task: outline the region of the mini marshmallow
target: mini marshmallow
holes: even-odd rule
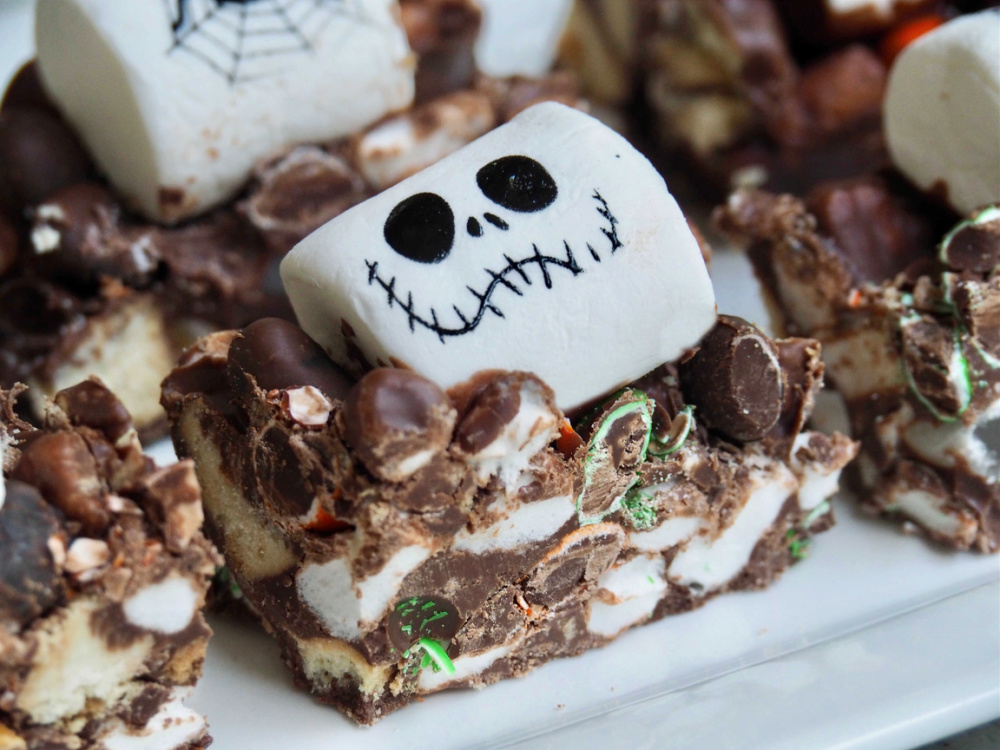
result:
[[[474,49],[477,67],[487,75],[495,77],[521,76],[540,77],[548,73],[555,59],[563,31],[573,6],[573,0],[477,0],[483,11],[482,27]]]
[[[1000,8],[957,18],[920,38],[904,50],[891,71],[884,108],[887,145],[897,167],[922,189],[943,194],[959,213],[967,213],[980,206],[1000,200]]]
[[[496,368],[533,372],[553,388],[559,406],[566,411],[598,397],[677,357],[712,327],[716,316],[714,294],[700,250],[681,212],[657,171],[619,135],[585,114],[557,103],[536,105],[453,155],[337,217],[298,244],[281,264],[282,280],[303,329],[343,365],[357,369],[360,353],[369,365],[405,365],[447,389],[479,371]]]
[[[333,139],[357,131],[391,111],[408,106],[414,94],[414,63],[394,0],[245,0],[239,3],[216,0],[144,0],[39,0],[36,15],[37,56],[43,83],[116,187],[151,219],[172,222],[203,211],[231,197],[247,179],[255,162],[297,142]]]

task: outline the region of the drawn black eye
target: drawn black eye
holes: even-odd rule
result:
[[[389,245],[400,255],[420,263],[438,263],[446,258],[452,247],[455,234],[454,214],[448,203],[435,193],[419,193],[405,199],[394,207],[384,224],[384,236]]]
[[[529,213],[540,211],[551,205],[557,197],[557,187],[553,178],[541,164],[529,157],[518,155],[511,155],[496,160],[480,169],[476,178],[478,186],[487,198],[498,205],[516,212]]]

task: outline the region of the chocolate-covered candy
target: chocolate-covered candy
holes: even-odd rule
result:
[[[450,443],[456,413],[446,395],[436,384],[411,371],[381,367],[367,374],[354,386],[344,401],[342,416],[344,435],[349,445],[373,474],[389,481],[402,481],[427,464]]]
[[[720,315],[717,325],[703,340],[693,355],[681,363],[679,370],[681,385],[687,401],[696,407],[696,416],[704,424],[735,440],[743,442],[757,440],[767,434],[780,417],[783,401],[783,377],[774,344],[755,326],[738,317]]]
[[[71,131],[61,122],[51,115],[39,109],[30,107],[9,107],[0,114],[0,193],[15,206],[36,205],[60,188],[85,179],[89,163],[87,156]]]
[[[52,432],[41,435],[27,444],[22,450],[21,460],[12,474],[14,478],[35,486],[48,501],[61,509],[69,519],[80,522],[85,533],[89,535],[98,535],[110,524],[111,516],[104,500],[104,487],[98,472],[98,466],[84,439],[75,432]]]
[[[582,525],[592,523],[615,511],[626,492],[639,480],[638,467],[646,457],[652,432],[653,404],[642,391],[628,390],[601,410],[594,424],[583,461],[583,484],[576,501],[578,518]]]
[[[161,252],[154,242],[155,230],[128,227],[122,222],[120,205],[107,189],[95,183],[81,182],[61,188],[49,196],[35,208],[31,237],[35,261],[40,267],[71,284],[94,283],[102,275],[118,278],[137,285],[145,283],[158,268]]]
[[[976,213],[973,217],[961,223],[943,239],[939,251],[940,259],[954,269],[971,271],[977,273],[988,273],[1000,264],[1000,205],[994,205]]]
[[[6,498],[0,510],[0,583],[0,622],[11,623],[22,626],[39,616],[60,598],[63,586],[49,547],[49,540],[60,531],[61,524],[58,511],[44,501],[36,489],[19,481],[8,480],[6,484]]]
[[[319,389],[328,397],[334,399],[343,399],[352,386],[352,380],[333,363],[322,349],[297,326],[288,321],[277,318],[265,318],[248,325],[231,343],[228,358],[228,370],[231,383],[239,392],[245,389],[245,375],[252,376],[258,387],[266,391],[287,389],[309,385]]]
[[[0,277],[6,274],[12,267],[17,260],[19,248],[19,239],[17,231],[12,222],[0,211]]]
[[[114,442],[126,434],[132,427],[131,415],[121,402],[110,390],[97,380],[87,380],[60,391],[55,397],[55,403],[63,410],[74,425],[84,425],[100,431],[109,441]]]
[[[387,621],[387,633],[392,644],[398,651],[405,652],[421,638],[427,638],[446,643],[452,639],[462,624],[457,608],[448,600],[440,597],[415,596],[396,603]]]
[[[964,353],[961,339],[955,336],[952,329],[940,324],[934,317],[911,314],[900,320],[900,333],[904,366],[911,390],[922,404],[940,421],[952,422],[968,408],[972,395],[972,387],[968,370],[968,362]]]

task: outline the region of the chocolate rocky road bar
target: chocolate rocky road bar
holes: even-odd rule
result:
[[[426,694],[453,687],[479,687],[609,642],[630,627],[695,608],[722,592],[763,588],[807,552],[813,536],[834,522],[828,501],[841,469],[856,453],[851,440],[802,430],[823,375],[816,343],[808,339],[771,340],[742,319],[723,316],[697,349],[609,396],[571,426],[544,382],[524,372],[485,371],[446,392],[412,371],[382,368],[352,382],[298,326],[276,319],[261,320],[244,329],[210,335],[191,347],[164,384],[163,397],[178,455],[194,459],[204,494],[207,529],[220,546],[247,602],[277,640],[300,688],[367,725]]]
[[[22,381],[32,386],[25,397],[39,416],[48,397],[94,373],[125,402],[144,441],[164,434],[166,427],[159,401],[159,384],[185,345],[209,330],[239,327],[263,315],[292,316],[286,300],[268,280],[274,261],[306,235],[346,209],[473,140],[539,100],[579,103],[572,77],[490,79],[476,75],[472,55],[481,13],[469,0],[403,0],[401,18],[412,48],[419,54],[414,105],[352,135],[318,143],[307,143],[269,155],[250,173],[240,194],[217,209],[173,227],[143,219],[100,173],[64,114],[42,89],[35,63],[27,65],[11,82],[0,106],[0,345],[0,388]]]
[[[118,399],[97,380],[88,380],[57,394],[41,428],[18,419],[14,405],[24,386],[0,392],[0,453],[3,465],[0,495],[0,746],[8,750],[106,750],[154,747],[161,750],[195,750],[211,743],[205,719],[182,704],[200,676],[210,630],[201,614],[207,590],[221,558],[202,534],[201,493],[190,460],[159,469],[143,455],[130,416]]]

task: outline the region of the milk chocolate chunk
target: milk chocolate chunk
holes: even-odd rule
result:
[[[48,545],[49,540],[61,530],[61,520],[57,511],[46,503],[35,488],[19,481],[9,480],[6,484],[6,498],[0,510],[0,549],[4,550],[0,558],[0,621],[23,626],[57,602],[64,588]]]
[[[708,426],[736,440],[744,442],[758,440],[768,433],[780,416],[783,400],[783,377],[775,346],[759,329],[741,318],[720,315],[718,324],[702,341],[694,355],[680,365],[681,386],[688,400],[695,405],[697,417]]]
[[[296,516],[304,515],[310,510],[315,495],[302,472],[300,462],[288,434],[276,427],[267,431],[255,445],[254,456],[254,466],[258,481],[265,496],[275,503],[281,513]]]
[[[0,112],[5,112],[8,108],[19,107],[31,107],[42,110],[57,116],[57,110],[52,104],[42,85],[35,60],[30,60],[21,67],[15,74],[8,85],[0,101]]]
[[[972,395],[972,388],[969,379],[968,363],[962,350],[962,343],[952,330],[939,324],[931,318],[914,314],[902,319],[900,326],[903,364],[911,387],[920,402],[939,420],[952,421],[964,412],[968,406]]]
[[[625,535],[617,525],[602,524],[583,528],[569,535],[560,545],[545,556],[527,581],[525,588],[525,599],[529,604],[553,607],[573,593],[580,586],[595,581],[608,570],[618,557],[625,541]]]
[[[74,425],[84,425],[100,431],[113,443],[127,433],[132,427],[132,418],[119,399],[98,381],[88,380],[59,392],[55,399],[56,403],[67,415]]]
[[[60,188],[82,180],[86,177],[89,162],[85,153],[69,129],[53,116],[41,110],[28,107],[10,107],[0,114],[0,193],[16,206],[35,205]]]
[[[317,388],[330,398],[343,399],[353,383],[329,358],[324,351],[297,326],[280,318],[266,318],[248,325],[233,341],[229,350],[229,375],[238,383],[244,374],[251,375],[259,388],[265,391],[286,389],[310,385]]]
[[[100,534],[110,522],[111,517],[104,501],[104,486],[98,474],[98,465],[83,438],[75,432],[61,431],[41,435],[23,447],[21,459],[12,476],[36,487],[48,501],[60,508],[70,519],[81,523],[85,532],[89,534]]]
[[[382,367],[366,374],[354,387],[345,399],[342,413],[345,438],[371,472],[388,481],[401,481],[428,463],[435,455],[445,448],[450,440],[456,416],[455,411],[446,395],[437,385],[412,371]]]
[[[429,638],[446,643],[454,637],[462,623],[461,618],[455,605],[445,598],[434,596],[414,596],[396,603],[389,616],[386,627],[391,644],[399,651],[405,651],[422,638]]]

